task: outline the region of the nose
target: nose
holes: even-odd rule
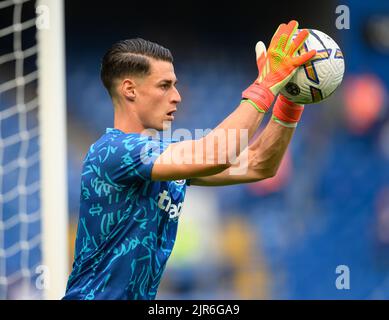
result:
[[[177,88],[176,87],[172,88],[174,89],[173,91],[172,100],[175,104],[176,102],[176,104],[181,102],[181,97],[179,92]]]

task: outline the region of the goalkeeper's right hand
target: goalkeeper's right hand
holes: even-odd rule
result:
[[[300,31],[293,41],[292,38],[298,27],[298,22],[293,20],[286,24],[281,24],[273,36],[266,55],[266,49],[262,42],[258,42],[256,46],[258,71],[259,73],[258,77],[242,94],[242,99],[247,99],[252,103],[260,110],[264,112],[268,111],[275,97],[281,89],[289,80],[293,75],[299,66],[304,64],[316,55],[316,51],[312,50],[300,56],[296,56],[297,52],[309,36],[308,30],[304,29]]]

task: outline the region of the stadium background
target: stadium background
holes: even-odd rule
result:
[[[112,0],[104,4],[93,1],[69,1],[65,2],[66,46],[67,119],[69,232],[70,262],[72,258],[79,204],[81,163],[88,148],[112,123],[112,109],[109,98],[99,79],[100,58],[113,42],[127,38],[140,37],[160,43],[172,51],[182,99],[173,128],[202,129],[215,127],[239,102],[241,93],[256,77],[254,45],[259,39],[268,44],[279,23],[297,19],[301,27],[317,29],[326,32],[338,42],[345,56],[346,71],[342,86],[331,98],[321,104],[308,106],[276,177],[259,183],[236,186],[212,188],[189,187],[180,221],[178,238],[160,288],[158,299],[389,299],[389,121],[388,98],[389,76],[389,3],[383,0],[323,1],[306,1],[263,3],[237,2],[232,5],[202,2],[176,2],[146,3]],[[337,290],[335,283],[337,278],[336,267],[344,264],[350,268],[350,290]],[[338,5],[347,5],[350,10],[350,30],[337,30],[335,23],[338,16],[335,11]],[[21,298],[15,291],[10,298]],[[5,236],[12,238],[12,229]]]

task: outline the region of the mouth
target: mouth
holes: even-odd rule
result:
[[[176,109],[170,111],[166,114],[167,116],[171,121],[174,120],[174,113],[178,110]]]

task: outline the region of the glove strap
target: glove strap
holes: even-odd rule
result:
[[[304,108],[304,106],[292,102],[288,100],[283,96],[279,95],[274,105],[273,111],[273,115],[272,119],[278,123],[286,127],[296,127],[298,122],[301,118]]]
[[[259,111],[264,113],[268,111],[274,99],[274,94],[267,88],[261,85],[256,82],[255,82],[251,85],[248,88],[242,92],[242,98],[247,99],[248,99],[247,102],[252,103],[250,104],[254,103],[254,107]]]

